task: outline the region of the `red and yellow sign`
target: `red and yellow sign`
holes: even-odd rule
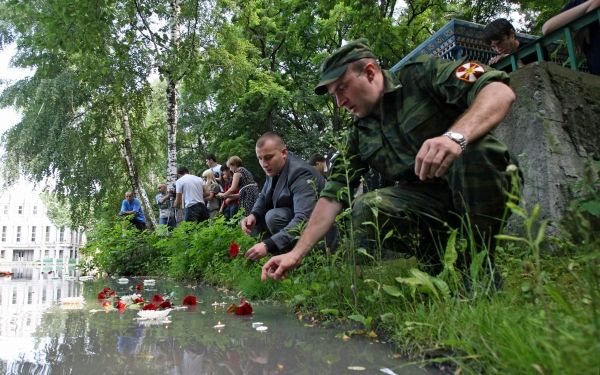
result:
[[[471,83],[473,83],[485,72],[484,68],[480,65],[473,62],[469,62],[462,65],[456,69],[455,74],[458,79]]]

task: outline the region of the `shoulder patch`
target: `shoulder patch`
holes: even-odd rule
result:
[[[455,70],[455,74],[457,78],[466,82],[473,83],[484,73],[485,73],[485,69],[480,65],[474,62],[466,62],[460,66]]]

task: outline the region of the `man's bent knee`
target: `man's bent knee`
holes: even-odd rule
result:
[[[288,225],[288,223],[292,220],[294,216],[292,211],[290,208],[282,207],[280,208],[275,208],[268,211],[265,216],[265,222],[268,230],[270,234],[274,234],[278,232]]]

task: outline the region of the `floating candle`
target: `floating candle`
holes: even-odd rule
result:
[[[216,329],[220,329],[226,326],[223,324],[219,321],[218,320],[218,324],[213,327]]]

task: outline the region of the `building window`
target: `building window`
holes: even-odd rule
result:
[[[46,226],[45,233],[45,242],[50,242],[50,226]]]
[[[49,251],[47,248],[44,252],[44,255],[47,259],[49,256]]]
[[[4,259],[6,254],[5,251],[6,250],[1,250],[0,253],[0,258]]]
[[[23,207],[24,206],[20,205],[18,207],[18,214],[23,214]]]
[[[16,241],[16,242],[20,242],[21,240],[21,226],[17,226]]]
[[[8,214],[9,207],[8,205],[4,205],[3,213],[6,215]]]
[[[36,226],[32,226],[31,231],[31,242],[36,242]]]
[[[37,215],[37,212],[38,208],[36,204],[35,206],[34,204],[33,209],[32,211],[33,215]]]
[[[3,226],[2,229],[1,240],[2,242],[6,242],[7,232],[7,226]]]
[[[64,240],[65,228],[63,227],[60,228],[59,240],[60,242],[64,242]]]

